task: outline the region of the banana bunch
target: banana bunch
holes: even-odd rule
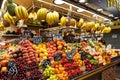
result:
[[[45,20],[46,18],[47,13],[47,9],[46,8],[42,8],[38,10],[37,13],[37,18],[40,20]]]
[[[62,26],[66,26],[67,20],[67,18],[63,16],[62,16],[60,20],[60,21],[59,25]]]
[[[5,25],[4,27],[3,22],[0,22],[0,31],[6,30],[5,29]]]
[[[71,26],[75,26],[76,24],[76,20],[72,18],[71,20],[70,18],[70,24]]]
[[[57,22],[59,19],[59,13],[55,11],[53,11],[54,18],[54,22]]]
[[[47,13],[46,20],[46,22],[50,25],[51,25],[59,20],[59,13],[55,11]]]
[[[37,18],[37,13],[33,11],[31,13],[30,11],[28,18],[34,20],[38,19]]]
[[[6,12],[3,17],[4,17],[4,20],[11,24],[12,24],[16,23],[14,22],[14,18],[7,12]]]
[[[25,7],[21,6],[17,6],[16,8],[15,6],[15,13],[17,17],[17,18],[25,20],[28,19],[28,12]]]
[[[85,29],[87,31],[91,31],[91,30],[95,25],[95,23],[93,22],[88,22],[87,24],[86,22]]]
[[[104,23],[103,25],[102,23],[100,27],[99,26],[100,31],[104,31],[103,30],[105,27]]]
[[[48,12],[50,13],[47,13],[46,18],[46,22],[50,25],[52,25],[54,22],[54,14],[52,12]]]
[[[97,23],[92,27],[91,32],[91,33],[95,33],[98,29],[99,28],[99,24]]]
[[[81,27],[84,23],[84,20],[81,18],[77,24],[77,25],[80,29]]]
[[[102,33],[110,33],[111,31],[111,27],[105,27],[102,31]]]

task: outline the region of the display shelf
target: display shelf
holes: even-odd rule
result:
[[[10,34],[3,34],[2,37],[20,37],[20,35],[16,35]]]
[[[113,58],[112,57],[112,62],[110,64],[103,66],[91,71],[85,72],[81,75],[70,80],[83,80],[89,77],[101,72],[119,63],[120,63],[120,56],[117,57]]]

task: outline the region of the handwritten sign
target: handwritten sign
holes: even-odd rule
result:
[[[66,58],[69,60],[73,60],[73,56],[71,52],[66,52]]]
[[[17,66],[17,64],[13,62],[8,62],[7,66],[8,68],[8,74],[15,75],[18,73]]]
[[[48,59],[45,60],[43,60],[41,64],[43,69],[45,69],[47,66],[48,64],[49,66],[51,61]]]
[[[42,36],[34,36],[33,39],[33,43],[36,44],[42,43]]]
[[[62,59],[62,54],[61,53],[57,53],[55,54],[54,55],[54,61],[58,61]]]
[[[53,37],[47,37],[46,41],[49,42],[49,41],[53,41]]]

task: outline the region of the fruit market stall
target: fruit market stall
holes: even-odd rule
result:
[[[20,5],[16,5],[11,1],[13,0],[8,0],[8,9],[7,10],[3,16],[3,20],[5,21],[9,24],[13,24],[18,28],[17,33],[18,34],[11,37],[17,36],[18,38],[15,39],[10,41],[4,42],[4,44],[0,45],[0,80],[10,80],[8,79],[15,80],[93,80],[93,78],[90,79],[91,76],[96,77],[93,75],[100,75],[95,79],[101,80],[101,78],[106,80],[108,80],[103,77],[101,77],[103,74],[110,73],[106,71],[114,71],[114,66],[120,62],[120,52],[119,50],[111,49],[111,47],[107,46],[104,41],[103,38],[104,34],[110,33],[111,29],[110,25],[106,25],[104,22],[100,22],[95,19],[97,21],[87,21],[86,23],[85,19],[81,18],[77,20],[77,19],[70,15],[72,12],[68,10],[68,12],[66,9],[68,15],[67,16],[60,13],[54,10],[53,11],[49,9],[43,7],[39,8],[33,6],[31,10],[27,10],[24,6]],[[0,22],[1,26],[1,31],[6,29],[6,27],[3,21]],[[9,30],[8,32],[5,33],[11,34]],[[16,34],[15,32],[12,34]],[[10,36],[12,35],[8,35],[6,36]],[[32,5],[35,6],[35,4]],[[9,8],[12,7],[12,9]]]

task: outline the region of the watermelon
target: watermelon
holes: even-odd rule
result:
[[[12,3],[7,6],[7,10],[11,16],[15,16],[15,10],[14,12],[15,7],[16,7],[14,3]]]

